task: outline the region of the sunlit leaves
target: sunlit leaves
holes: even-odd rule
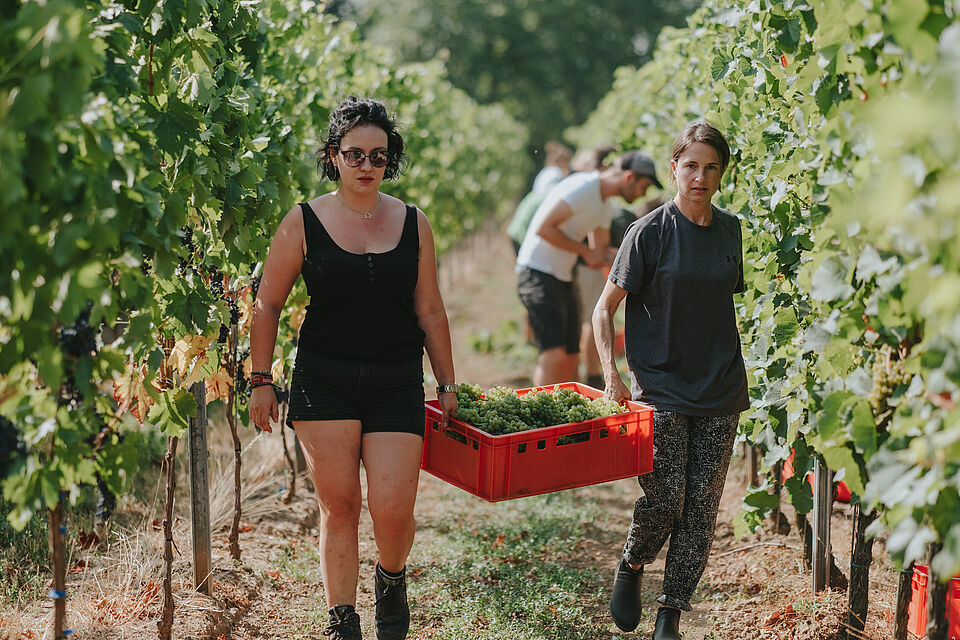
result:
[[[954,8],[921,0],[873,3],[812,0],[801,5],[777,3],[706,3],[691,20],[688,30],[662,34],[653,62],[638,70],[621,70],[614,88],[584,127],[573,132],[584,146],[610,137],[626,146],[642,146],[660,158],[668,157],[672,137],[690,119],[705,116],[727,134],[735,160],[718,200],[744,218],[746,291],[742,299],[740,329],[750,373],[752,410],[744,435],[764,449],[765,467],[785,458],[791,444],[797,452],[797,466],[806,469],[814,453],[837,471],[868,504],[886,507],[891,527],[908,518],[915,523],[891,545],[900,558],[917,556],[927,541],[956,535],[958,514],[945,487],[960,480],[956,406],[960,398],[960,246],[958,228],[960,126],[956,69],[960,27]],[[894,390],[885,415],[875,415],[866,400],[873,386],[867,368],[883,344],[894,351],[913,381]],[[787,482],[789,496],[801,512],[809,510],[809,494],[801,481]],[[960,541],[949,538],[939,564],[960,570]],[[744,522],[759,525],[767,498],[750,496]],[[881,462],[894,459],[900,464],[896,483]],[[776,409],[785,397],[788,429]],[[915,511],[900,507],[918,499]]]

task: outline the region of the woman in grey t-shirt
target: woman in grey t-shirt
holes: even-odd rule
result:
[[[678,192],[676,198],[629,226],[596,308],[593,323],[605,379],[605,397],[616,400],[631,398],[654,406],[654,455],[652,472],[638,478],[644,495],[637,500],[622,558],[615,571],[610,610],[617,627],[630,632],[638,626],[641,612],[640,587],[643,565],[653,562],[669,536],[670,540],[653,640],[680,640],[679,612],[691,610],[689,601],[705,567],[713,537],[719,503],[741,411],[750,406],[732,295],[744,291],[740,219],[710,203],[729,161],[730,149],[721,132],[703,121],[685,127],[675,141],[669,166]],[[621,381],[614,359],[612,318],[625,297],[625,350],[632,381],[631,391]]]

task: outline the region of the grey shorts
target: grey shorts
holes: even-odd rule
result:
[[[527,311],[535,342],[540,351],[561,347],[565,347],[567,354],[579,353],[580,318],[575,283],[563,281],[549,274],[533,269],[524,267],[518,273],[518,294]]]

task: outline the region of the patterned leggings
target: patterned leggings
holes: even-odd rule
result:
[[[739,420],[739,414],[715,417],[699,417],[664,411],[654,411],[653,471],[637,478],[644,495],[637,500],[624,551],[624,558],[631,564],[648,564],[654,560],[670,535],[671,540],[666,560],[662,592],[657,602],[687,611],[691,611],[690,600],[705,568],[713,539],[718,508]]]

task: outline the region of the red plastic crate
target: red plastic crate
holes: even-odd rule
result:
[[[842,480],[834,483],[836,491],[835,501],[850,503],[851,498],[851,492],[849,488]],[[785,480],[793,476],[794,472],[794,453],[791,448],[791,454],[784,463],[782,469],[782,479]],[[815,491],[814,480],[814,475],[811,471],[807,477],[808,482],[811,486],[811,490]]]
[[[928,593],[927,589],[928,579],[928,567],[921,565],[915,565],[912,580],[912,595],[908,610],[907,631],[918,639],[926,638]],[[955,577],[951,581],[947,594],[948,640],[960,640],[960,577]]]
[[[626,413],[589,420],[494,436],[452,417],[446,430],[440,428],[441,413],[438,401],[426,401],[425,435],[421,468],[435,476],[488,501],[494,502],[595,484],[644,474],[652,471],[653,408],[638,402],[628,401]],[[573,390],[589,398],[602,397],[601,391],[579,383],[561,383],[559,387]],[[520,395],[539,389],[552,390],[552,386],[517,390]],[[572,442],[559,444],[559,438],[572,435]]]

